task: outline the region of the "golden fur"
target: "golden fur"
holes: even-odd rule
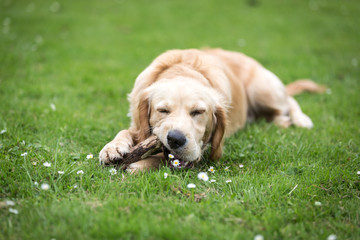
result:
[[[241,53],[227,51],[220,49],[208,49],[202,50],[191,49],[187,50],[170,50],[157,57],[137,78],[133,90],[129,95],[131,122],[130,129],[120,131],[115,138],[104,147],[99,154],[100,162],[106,164],[110,163],[114,159],[121,159],[123,155],[127,153],[131,147],[153,134],[157,135],[165,146],[178,157],[186,161],[198,161],[207,147],[211,148],[211,159],[217,159],[221,157],[224,139],[243,127],[246,123],[262,116],[282,127],[287,127],[293,124],[300,127],[311,128],[313,124],[309,117],[302,112],[297,102],[290,96],[305,90],[317,92],[325,89],[309,80],[297,81],[285,87],[277,77],[253,59]],[[158,166],[161,161],[155,156],[129,166],[134,169],[146,169]],[[186,142],[183,146],[174,148],[169,142],[169,133],[175,130],[186,138]]]

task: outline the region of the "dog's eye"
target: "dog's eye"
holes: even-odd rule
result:
[[[206,111],[204,110],[200,110],[202,109],[198,110],[194,110],[189,114],[194,117],[202,114]]]
[[[171,112],[167,109],[161,108],[156,110],[159,112],[164,114],[168,114]]]

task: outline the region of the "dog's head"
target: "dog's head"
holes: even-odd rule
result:
[[[135,120],[140,129],[139,136],[140,140],[144,140],[152,133],[158,136],[161,141],[168,150],[177,157],[185,161],[196,161],[200,160],[202,153],[209,144],[211,147],[211,159],[218,159],[222,153],[222,146],[226,123],[226,111],[224,107],[224,102],[221,96],[218,92],[211,88],[191,79],[183,77],[177,77],[173,79],[163,79],[156,82],[149,87],[143,90],[138,99],[137,115]]]

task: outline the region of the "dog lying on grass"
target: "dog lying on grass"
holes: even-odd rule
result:
[[[210,158],[219,159],[222,154],[224,139],[243,127],[247,122],[251,122],[261,117],[277,125],[285,128],[291,125],[307,128],[312,128],[313,124],[310,118],[303,113],[299,105],[292,96],[303,91],[321,92],[326,89],[309,80],[298,80],[285,87],[278,77],[251,58],[243,54],[219,49],[206,49],[202,50],[191,49],[187,50],[170,50],[157,57],[137,78],[133,89],[129,96],[130,105],[131,125],[129,129],[121,130],[112,141],[105,145],[99,155],[100,162],[105,165],[120,162],[133,146],[154,134],[158,137],[166,149],[176,157],[186,162],[195,162],[200,160],[203,152],[210,146]],[[154,156],[129,165],[129,169],[147,169],[157,167],[161,164],[160,157]]]

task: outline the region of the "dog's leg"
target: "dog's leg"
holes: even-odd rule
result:
[[[248,94],[250,107],[261,116],[265,116],[267,119],[271,119],[275,124],[281,127],[288,127],[293,124],[300,127],[311,128],[313,127],[313,123],[309,117],[303,113],[299,105],[294,98],[288,95],[285,87],[278,77],[266,69],[260,68],[256,73],[251,82],[246,89]]]
[[[134,137],[134,135],[131,130],[121,130],[112,141],[106,144],[100,152],[99,155],[99,160],[101,164],[109,165],[110,164],[114,164],[122,159],[124,155],[130,151],[130,149],[134,144],[133,135]]]
[[[286,128],[293,124],[294,125],[300,127],[308,128],[312,128],[313,124],[311,120],[307,115],[303,113],[299,105],[296,100],[292,97],[288,96],[286,100],[285,99],[281,100],[281,104],[273,104],[276,103],[272,101],[273,105],[267,107],[271,107],[276,110],[276,112],[273,119],[274,124],[278,125],[278,126]]]
[[[303,113],[299,105],[296,100],[292,97],[288,97],[289,109],[289,113],[292,123],[297,126],[307,128],[312,128],[313,126],[313,124],[311,120],[307,115]]]
[[[259,66],[254,72],[254,76],[249,83],[246,88],[246,90],[248,97],[249,106],[252,112],[258,117],[265,117],[269,121],[273,121],[273,123],[281,127],[287,128],[292,124],[290,116],[288,115],[289,111],[289,104],[287,101],[288,96],[286,93],[286,89],[285,87],[278,77],[271,72]]]
[[[274,124],[281,127],[286,128],[290,126],[292,124],[291,119],[289,116],[283,115],[276,115],[273,120]]]
[[[162,166],[164,165],[164,161],[163,153],[159,153],[159,154],[151,156],[150,156],[147,158],[131,164],[127,167],[126,171],[133,173],[135,173],[141,171],[145,171],[153,169],[157,169]]]

